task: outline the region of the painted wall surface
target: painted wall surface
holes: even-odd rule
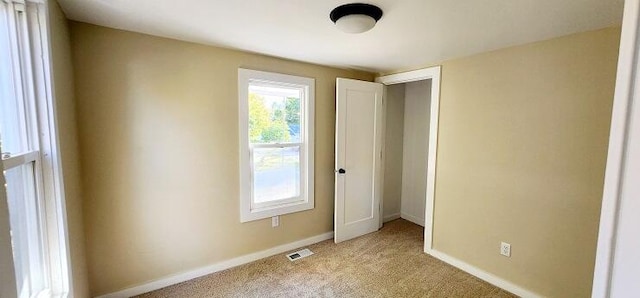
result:
[[[426,191],[428,149],[430,116],[430,110],[431,80],[424,80],[405,84],[404,134],[402,180],[401,212],[402,218],[406,219],[424,227],[425,217]]]
[[[56,1],[48,2],[51,50],[52,54],[52,63],[56,110],[56,118],[59,135],[59,142],[62,166],[69,238],[69,246],[72,270],[72,284],[74,297],[89,297],[89,287],[88,283],[82,210],[82,194],[80,180],[80,160],[78,150],[78,136],[76,118],[76,108],[74,92],[74,85],[69,24],[61,9]]]
[[[401,208],[402,175],[403,153],[403,148],[405,87],[403,83],[387,86],[386,85],[385,102],[386,109],[385,114],[385,125],[384,164],[383,218],[399,217]]]
[[[71,26],[84,192],[84,215],[90,285],[92,295],[107,293],[247,254],[332,231],[333,226],[335,98],[335,77],[352,78],[371,81],[374,74],[331,68],[128,32],[72,22]],[[241,224],[239,217],[239,162],[237,72],[239,67],[311,77],[315,79],[315,209],[281,216],[279,228],[272,228],[270,218]]]
[[[434,249],[445,253],[539,294],[550,297],[590,297],[610,121],[614,87],[620,28],[609,28],[496,51],[442,63],[440,120],[435,197]],[[512,244],[512,257],[500,257],[499,247],[501,240]]]

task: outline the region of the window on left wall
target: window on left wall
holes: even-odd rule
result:
[[[240,221],[244,222],[301,211],[313,209],[314,205],[314,98],[315,79],[246,69],[238,69],[240,156]]]
[[[9,216],[11,243],[17,292],[17,297],[65,297],[69,295],[70,287],[67,234],[60,164],[55,123],[48,38],[46,1],[2,0],[0,4],[0,143],[5,186]]]

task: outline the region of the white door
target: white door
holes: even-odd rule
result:
[[[380,221],[381,173],[382,105],[383,88],[382,84],[355,80],[338,78],[337,83],[336,142],[335,206],[334,225],[336,243],[351,239],[378,230]]]

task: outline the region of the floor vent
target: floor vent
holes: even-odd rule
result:
[[[313,255],[313,252],[306,248],[286,255],[286,256],[290,261],[294,261],[308,256]]]

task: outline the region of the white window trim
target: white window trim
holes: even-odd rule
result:
[[[239,135],[240,175],[240,222],[246,222],[296,212],[313,209],[314,205],[314,135],[315,79],[246,69],[238,69]],[[301,179],[303,186],[301,190],[301,197],[306,199],[302,201],[285,202],[277,205],[258,208],[252,207],[252,168],[249,138],[248,111],[248,89],[250,81],[259,81],[281,85],[285,84],[297,87],[305,88],[306,97],[300,112],[304,112],[305,125],[304,140],[300,143],[279,145],[283,147],[288,147],[293,145],[300,146],[301,156],[301,168],[302,172]],[[280,146],[276,145],[260,145],[261,147],[270,146]]]
[[[28,19],[29,37],[27,42],[31,43],[31,53],[24,70],[31,74],[33,90],[28,90],[35,99],[34,115],[36,127],[29,131],[38,131],[35,139],[38,150],[13,157],[3,161],[3,169],[8,169],[18,165],[19,160],[34,160],[33,153],[38,155],[35,159],[38,170],[41,174],[37,179],[39,195],[43,196],[45,228],[44,235],[46,243],[44,251],[47,261],[46,268],[49,275],[48,288],[37,296],[56,297],[73,297],[67,221],[61,158],[59,150],[59,137],[57,128],[56,113],[51,63],[52,55],[49,40],[50,32],[49,28],[48,1],[44,0],[8,1],[4,0],[31,15]]]

